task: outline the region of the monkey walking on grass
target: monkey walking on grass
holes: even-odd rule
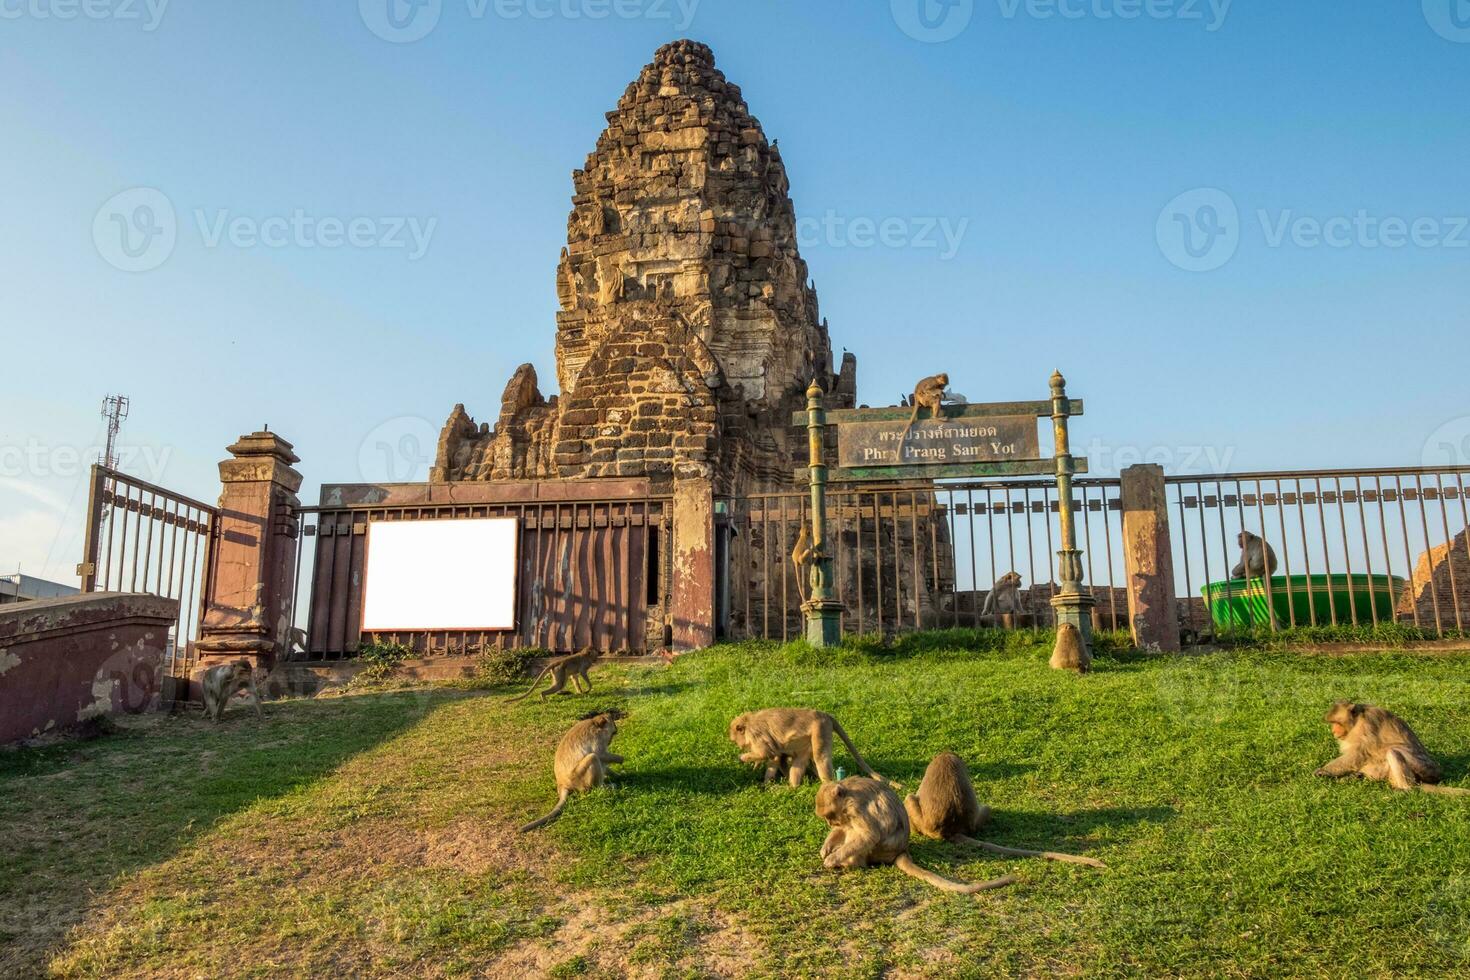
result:
[[[529,697],[548,672],[552,674],[553,684],[540,694],[542,699],[558,693],[570,695],[574,692],[565,690],[568,680],[572,681],[576,693],[591,693],[592,687],[587,672],[603,657],[600,653],[589,647],[579,653],[555,659],[546,665],[533,681],[529,689],[522,695],[509,699],[509,703],[516,703]]]
[[[226,704],[236,693],[247,692],[258,719],[263,720],[264,714],[252,664],[248,659],[241,658],[232,662],[210,667],[204,671],[201,681],[205,714],[216,723],[221,722]]]
[[[1414,790],[1445,795],[1470,796],[1470,790],[1436,785],[1442,780],[1442,768],[1429,754],[1411,728],[1397,716],[1380,707],[1338,700],[1324,717],[1340,747],[1340,756],[1318,769],[1315,775],[1335,778],[1355,775],[1372,780],[1387,781],[1396,790]]]
[[[862,771],[875,779],[885,781],[862,757],[841,725],[830,714],[810,709],[776,708],[739,715],[730,722],[728,738],[744,751],[739,757],[742,762],[767,764],[764,782],[769,783],[778,778],[782,766],[789,763],[788,777],[791,787],[800,787],[809,766],[814,765],[819,778],[824,784],[836,778],[832,762],[832,737],[834,733],[841,739]]]

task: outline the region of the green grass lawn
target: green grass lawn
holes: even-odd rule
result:
[[[1045,647],[1023,636],[961,632],[911,637],[891,652],[854,646],[829,655],[762,644],[720,648],[663,665],[598,668],[593,696],[505,705],[506,690],[403,690],[271,705],[264,724],[237,708],[218,729],[192,717],[147,719],[102,740],[0,755],[0,816],[8,836],[0,880],[0,974],[118,975],[909,976],[1179,974],[1201,976],[1464,974],[1470,969],[1470,800],[1395,793],[1381,784],[1329,783],[1310,775],[1336,748],[1319,717],[1334,698],[1371,699],[1408,717],[1456,785],[1470,785],[1470,657],[1403,654],[1331,657],[1252,651],[1179,659],[1107,653],[1085,679],[1048,670]],[[764,789],[724,736],[734,713],[785,704],[833,711],[876,769],[914,789],[934,752],[961,753],[995,814],[988,839],[1099,856],[1110,870],[980,855],[943,843],[915,842],[917,861],[954,878],[1019,874],[1018,886],[973,897],[942,895],[892,869],[829,874],[816,856],[826,828],[812,811],[816,785]],[[575,798],[560,823],[522,838],[512,828],[551,807],[551,754],[559,734],[581,713],[608,706],[628,712],[612,750],[627,757],[620,788]]]

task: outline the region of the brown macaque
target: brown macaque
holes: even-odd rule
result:
[[[1080,674],[1089,673],[1091,665],[1091,656],[1083,642],[1080,630],[1072,623],[1063,623],[1058,626],[1056,641],[1053,654],[1050,660],[1050,665],[1053,669],[1074,671]]]
[[[509,703],[519,702],[533,694],[541,680],[548,672],[552,674],[553,684],[540,694],[542,699],[559,693],[569,695],[575,692],[564,690],[568,681],[572,681],[576,693],[590,693],[592,686],[587,672],[602,658],[602,654],[589,647],[576,654],[557,658],[548,663],[536,677],[528,690],[522,695],[509,699]]]
[[[221,720],[227,703],[236,693],[247,692],[255,710],[258,720],[264,718],[260,695],[256,684],[253,666],[249,660],[242,658],[231,662],[210,667],[204,671],[201,681],[205,714],[218,724]]]
[[[952,880],[918,867],[909,856],[910,825],[908,815],[895,792],[877,780],[855,776],[836,782],[824,783],[817,793],[815,811],[832,829],[821,848],[824,866],[830,869],[861,868],[877,865],[893,865],[908,875],[945,891],[963,894],[972,894],[1009,885],[1018,880],[1012,875],[984,882],[968,883]]]
[[[790,557],[795,569],[797,587],[799,595],[803,603],[807,602],[809,597],[802,584],[809,574],[808,568],[814,561],[816,557],[812,544],[812,536],[807,524],[803,523]]]
[[[610,752],[607,747],[617,731],[615,714],[610,712],[597,715],[574,724],[561,739],[554,757],[554,774],[559,797],[554,809],[545,816],[518,828],[521,834],[547,825],[559,817],[573,792],[585,792],[610,783],[608,766],[623,763],[623,758]]]
[[[1361,776],[1368,779],[1386,781],[1397,790],[1418,790],[1449,795],[1470,795],[1470,790],[1438,786],[1443,774],[1440,766],[1428,753],[1411,728],[1393,713],[1376,706],[1338,700],[1324,717],[1340,747],[1340,756],[1318,769],[1314,775],[1328,777]]]
[[[943,410],[943,400],[945,391],[949,383],[949,376],[945,372],[921,380],[917,385],[912,398],[913,411],[908,424],[911,428],[918,420],[921,409],[929,409],[932,419],[940,420],[944,419]]]
[[[904,803],[913,831],[926,837],[979,847],[990,852],[1015,857],[1035,857],[1102,868],[1107,866],[1097,859],[1049,851],[1037,851],[1007,847],[971,837],[989,820],[990,808],[980,804],[964,761],[954,754],[946,752],[936,756],[929,765],[917,792],[906,797]]]
[[[810,765],[814,764],[820,781],[826,784],[835,778],[832,762],[832,737],[834,733],[841,739],[862,771],[876,779],[883,780],[862,757],[841,725],[830,714],[810,709],[776,708],[739,715],[730,722],[728,737],[744,751],[739,758],[744,763],[767,763],[764,781],[770,783],[778,777],[783,758],[789,761],[788,779],[792,787],[800,786]]]
[[[1238,537],[1238,542],[1242,550],[1240,563],[1231,571],[1231,579],[1264,578],[1275,574],[1278,566],[1278,560],[1273,548],[1262,538],[1250,532],[1242,531]]]
[[[1006,614],[1019,614],[1025,611],[1024,597],[1022,590],[1023,578],[1018,572],[1012,571],[1004,575],[994,583],[993,588],[986,597],[981,613],[983,617]]]

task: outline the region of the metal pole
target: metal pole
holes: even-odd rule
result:
[[[1068,423],[1071,413],[1065,389],[1065,379],[1058,370],[1050,379],[1052,397],[1057,483],[1059,500],[1061,549],[1058,553],[1060,586],[1052,602],[1058,626],[1069,623],[1077,628],[1088,654],[1092,654],[1092,609],[1096,601],[1083,583],[1082,553],[1077,549],[1073,506],[1073,479],[1077,467],[1070,451]]]
[[[841,620],[843,606],[833,592],[833,563],[827,547],[826,506],[825,495],[827,468],[824,462],[824,449],[826,422],[823,402],[824,390],[815,378],[808,389],[809,474],[811,497],[811,532],[812,544],[811,597],[804,607],[807,615],[807,640],[813,647],[822,648],[838,645],[841,640]]]
[[[99,553],[99,533],[101,529],[104,485],[104,468],[95,464],[91,466],[84,545],[83,561],[77,566],[77,573],[81,579],[81,593],[90,593],[96,589]]]

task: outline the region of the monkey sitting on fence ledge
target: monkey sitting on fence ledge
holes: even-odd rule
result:
[[[914,832],[930,838],[979,847],[994,853],[1016,857],[1040,857],[1057,861],[1106,868],[1105,863],[1093,858],[1048,851],[1038,851],[1007,847],[971,837],[990,817],[990,808],[979,803],[966,765],[956,754],[945,752],[936,756],[929,765],[917,792],[906,797],[903,803]]]
[[[1439,786],[1443,771],[1407,724],[1390,711],[1371,705],[1338,700],[1324,717],[1341,749],[1339,757],[1318,769],[1315,774],[1324,777],[1340,777],[1358,775],[1368,779],[1388,781],[1393,788],[1451,795],[1470,795],[1470,790]]]
[[[205,714],[217,723],[221,721],[226,704],[236,693],[247,692],[258,718],[263,720],[264,715],[252,665],[248,659],[242,658],[231,662],[210,667],[203,672],[201,683]]]
[[[606,712],[578,722],[561,739],[554,757],[554,773],[559,795],[557,803],[550,813],[519,828],[519,833],[525,833],[550,823],[559,817],[572,793],[589,791],[603,785],[610,785],[608,766],[623,763],[623,758],[610,752],[607,747],[617,731],[615,712]]]
[[[918,422],[920,411],[927,408],[930,412],[931,419],[944,420],[943,403],[945,391],[949,383],[949,376],[945,372],[921,380],[917,383],[912,399],[912,413],[908,424],[911,427]]]
[[[572,681],[576,693],[589,693],[593,689],[587,672],[602,658],[602,654],[589,647],[576,654],[555,659],[546,665],[533,681],[529,689],[522,695],[509,699],[509,703],[519,702],[533,694],[541,680],[549,671],[553,676],[553,684],[540,694],[542,699],[559,693],[569,695],[574,692],[564,691],[568,681]]]
[[[832,829],[821,849],[824,866],[830,869],[867,867],[873,865],[893,865],[906,874],[945,891],[968,894],[1006,886],[1017,880],[1013,875],[975,884],[955,881],[918,867],[909,856],[910,825],[906,810],[892,790],[876,780],[863,777],[850,777],[839,782],[825,782],[817,794],[815,811]]]

